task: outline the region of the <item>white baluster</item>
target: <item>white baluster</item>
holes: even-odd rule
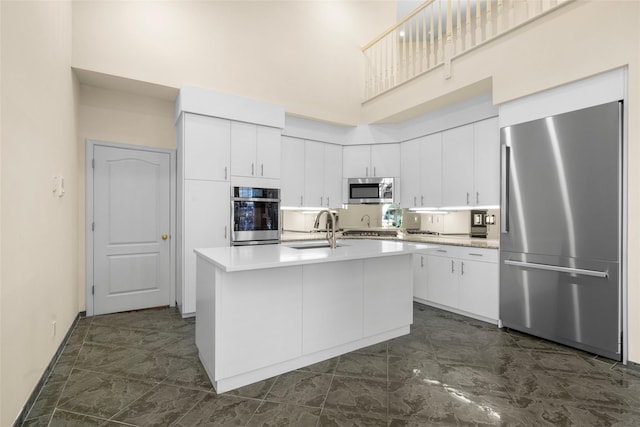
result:
[[[516,24],[515,19],[515,2],[514,0],[510,0],[509,3],[509,11],[508,18],[507,29],[513,28]]]
[[[443,42],[442,19],[442,3],[438,1],[438,40],[437,53],[438,63],[442,62],[443,60]]]
[[[476,26],[475,45],[477,45],[482,42],[482,16],[481,11],[480,0],[476,0]]]
[[[457,0],[457,4],[456,13],[457,17],[456,40],[456,46],[455,53],[460,53],[463,51],[462,42],[462,34],[461,13],[460,0]]]
[[[454,46],[453,39],[453,21],[452,0],[447,0],[446,31],[446,39],[444,57],[444,66],[445,64],[444,77],[447,79],[451,77],[451,59],[453,55]]]
[[[485,32],[485,39],[490,39],[493,35],[493,20],[491,8],[491,0],[487,0],[486,3],[486,11]]]
[[[466,19],[465,42],[465,49],[470,49],[472,45],[471,26],[471,10],[470,5],[472,0],[466,0]]]
[[[435,46],[434,39],[435,35],[434,16],[434,8],[433,3],[429,6],[430,10],[430,46],[429,65],[429,69],[435,65]]]
[[[421,71],[424,72],[428,68],[427,59],[427,23],[426,8],[421,12],[422,20],[422,24],[423,32],[422,43],[421,66]]]
[[[503,0],[497,0],[497,17],[496,15],[497,29],[496,27],[497,34],[500,34],[503,30]]]

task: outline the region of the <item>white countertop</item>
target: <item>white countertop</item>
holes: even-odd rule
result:
[[[371,258],[404,254],[438,247],[432,244],[382,240],[358,239],[339,239],[337,248],[333,249],[328,248],[296,249],[295,246],[304,246],[315,245],[327,241],[293,242],[278,244],[226,247],[195,249],[196,253],[226,272],[231,272],[300,265]]]

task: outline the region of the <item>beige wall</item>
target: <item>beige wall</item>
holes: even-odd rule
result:
[[[73,24],[73,66],[80,68],[175,87],[187,84],[235,94],[278,104],[297,114],[340,123],[356,123],[359,117],[362,91],[363,61],[359,48],[395,22],[395,1],[307,1],[210,1],[188,2],[83,1],[74,3]]]
[[[79,249],[78,272],[78,311],[86,311],[86,294],[85,290],[86,280],[85,219],[86,211],[85,207],[86,169],[85,154],[86,140],[93,140],[172,149],[176,149],[176,130],[174,122],[174,101],[81,85],[79,99],[78,142],[78,179],[79,193],[78,228],[77,232]]]
[[[2,22],[1,37],[2,89],[1,138],[2,142],[1,173],[1,303],[0,360],[1,370],[0,387],[2,395],[0,426],[12,425],[77,314],[78,270],[77,222],[78,212],[77,146],[75,133],[77,85],[70,68],[71,58],[71,3],[66,1],[46,2],[20,2],[2,1],[0,5]],[[59,174],[65,177],[66,194],[60,198],[52,194],[52,177]],[[55,320],[57,324],[55,337],[52,324]]]

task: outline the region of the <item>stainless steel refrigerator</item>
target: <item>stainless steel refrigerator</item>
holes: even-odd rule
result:
[[[622,358],[621,307],[621,222],[622,102],[614,102],[507,127],[501,128],[502,174],[500,254],[500,316],[504,326],[618,360]]]

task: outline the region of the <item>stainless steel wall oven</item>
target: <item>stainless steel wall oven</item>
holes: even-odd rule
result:
[[[231,219],[232,223],[231,244],[236,245],[271,244],[280,242],[280,190],[269,188],[243,187],[232,187],[232,212]]]

